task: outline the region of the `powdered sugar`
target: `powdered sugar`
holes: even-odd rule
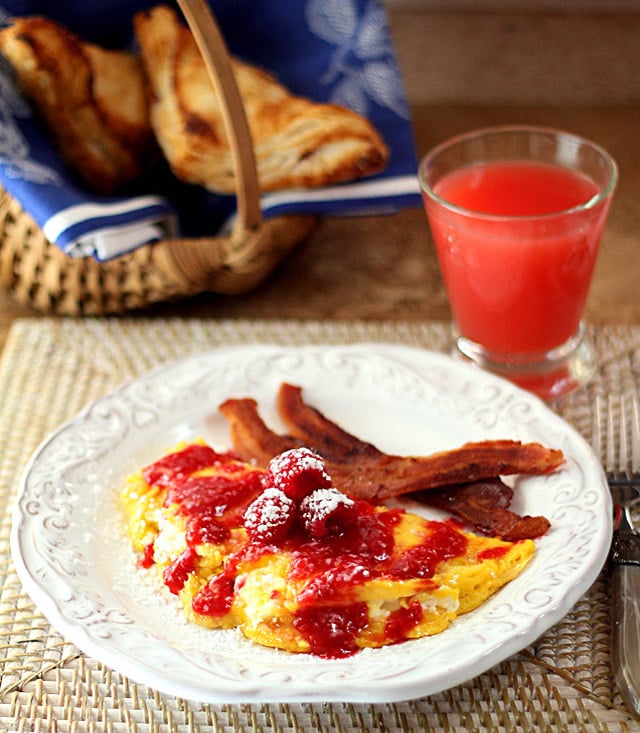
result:
[[[295,518],[296,508],[294,501],[281,490],[273,487],[265,489],[249,506],[244,515],[244,525],[251,540],[262,542],[274,542],[285,537]]]
[[[304,471],[314,470],[328,477],[324,463],[321,457],[316,453],[307,448],[302,447],[289,450],[282,453],[272,459],[269,464],[269,469],[273,476],[284,479],[288,478],[297,473]]]
[[[270,461],[264,477],[264,485],[279,488],[292,498],[301,499],[308,493],[316,488],[327,487],[331,486],[331,479],[326,469],[323,459],[316,452],[304,447],[284,451]]]
[[[355,501],[331,485],[331,479],[321,456],[305,447],[282,452],[271,460],[263,479],[264,491],[248,508],[244,516],[244,525],[251,540],[259,542],[278,542],[285,539],[296,519],[309,537],[317,539],[342,532],[345,522],[352,516],[356,509]]]
[[[319,539],[328,535],[340,533],[344,528],[344,523],[354,514],[356,507],[355,501],[335,488],[321,488],[315,490],[306,496],[302,501],[299,509],[301,521],[308,534],[315,539]]]
[[[335,488],[323,488],[312,491],[301,503],[301,511],[313,520],[324,519],[334,512],[340,507],[350,507],[354,506],[354,501],[350,498]]]

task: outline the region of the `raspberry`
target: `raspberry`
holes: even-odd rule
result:
[[[302,447],[283,452],[269,461],[262,485],[276,487],[293,499],[300,500],[316,488],[326,488],[331,486],[331,479],[326,469],[323,459],[316,453],[306,448]]]
[[[336,535],[342,533],[351,519],[355,516],[357,511],[355,502],[336,488],[322,488],[313,491],[301,501],[299,509],[300,520],[307,533],[314,539],[321,539],[330,535]]]
[[[296,507],[294,501],[282,491],[276,488],[267,488],[248,506],[244,514],[244,525],[250,540],[261,544],[276,543],[284,539],[287,535],[294,521],[296,514]]]

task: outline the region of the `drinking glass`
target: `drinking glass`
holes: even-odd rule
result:
[[[596,367],[595,353],[582,319],[600,243],[618,176],[616,163],[603,148],[576,135],[558,130],[527,126],[504,126],[477,130],[453,138],[432,149],[419,164],[419,177],[427,215],[452,313],[456,353],[511,380],[547,400],[558,397],[591,379]]]

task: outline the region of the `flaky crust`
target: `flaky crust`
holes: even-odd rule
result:
[[[0,51],[14,68],[22,91],[29,98],[44,121],[62,156],[89,187],[102,193],[109,193],[140,175],[155,144],[149,121],[143,70],[139,57],[125,52],[108,50],[85,42],[56,23],[43,17],[15,18],[12,25],[0,31]]]
[[[292,95],[271,76],[263,71],[234,59],[233,64],[254,144],[260,186],[263,191],[297,187],[313,187],[347,181],[376,173],[386,165],[387,150],[379,135],[367,120],[352,111],[331,104],[319,104]],[[151,122],[158,141],[176,176],[190,183],[200,184],[215,192],[234,193],[235,185],[231,154],[223,126],[223,119],[219,103],[192,35],[168,6],[157,6],[151,10],[139,13],[134,19],[134,26],[151,89]]]

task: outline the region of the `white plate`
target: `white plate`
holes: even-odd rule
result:
[[[12,553],[23,585],[52,625],[84,652],[137,681],[172,695],[208,702],[325,701],[388,702],[431,694],[464,682],[525,647],[561,618],[593,583],[606,558],[612,532],[610,499],[602,469],[583,438],[537,399],[505,382],[445,356],[403,346],[363,344],[351,346],[305,347],[249,346],[218,349],[171,363],[116,390],[49,437],[35,453],[23,476],[12,528]],[[273,399],[282,380],[303,386],[306,399],[351,432],[393,453],[427,453],[484,438],[535,440],[563,450],[567,460],[562,469],[550,475],[518,479],[513,508],[521,513],[544,514],[552,523],[551,531],[537,542],[537,554],[523,573],[479,609],[461,618],[442,634],[381,649],[363,651],[348,659],[326,660],[263,648],[241,638],[237,631],[209,631],[185,623],[173,597],[146,581],[144,573],[135,569],[115,499],[125,475],[151,461],[180,440],[201,435],[219,449],[229,447],[228,428],[216,407],[227,397],[256,396],[265,420],[279,430]]]

